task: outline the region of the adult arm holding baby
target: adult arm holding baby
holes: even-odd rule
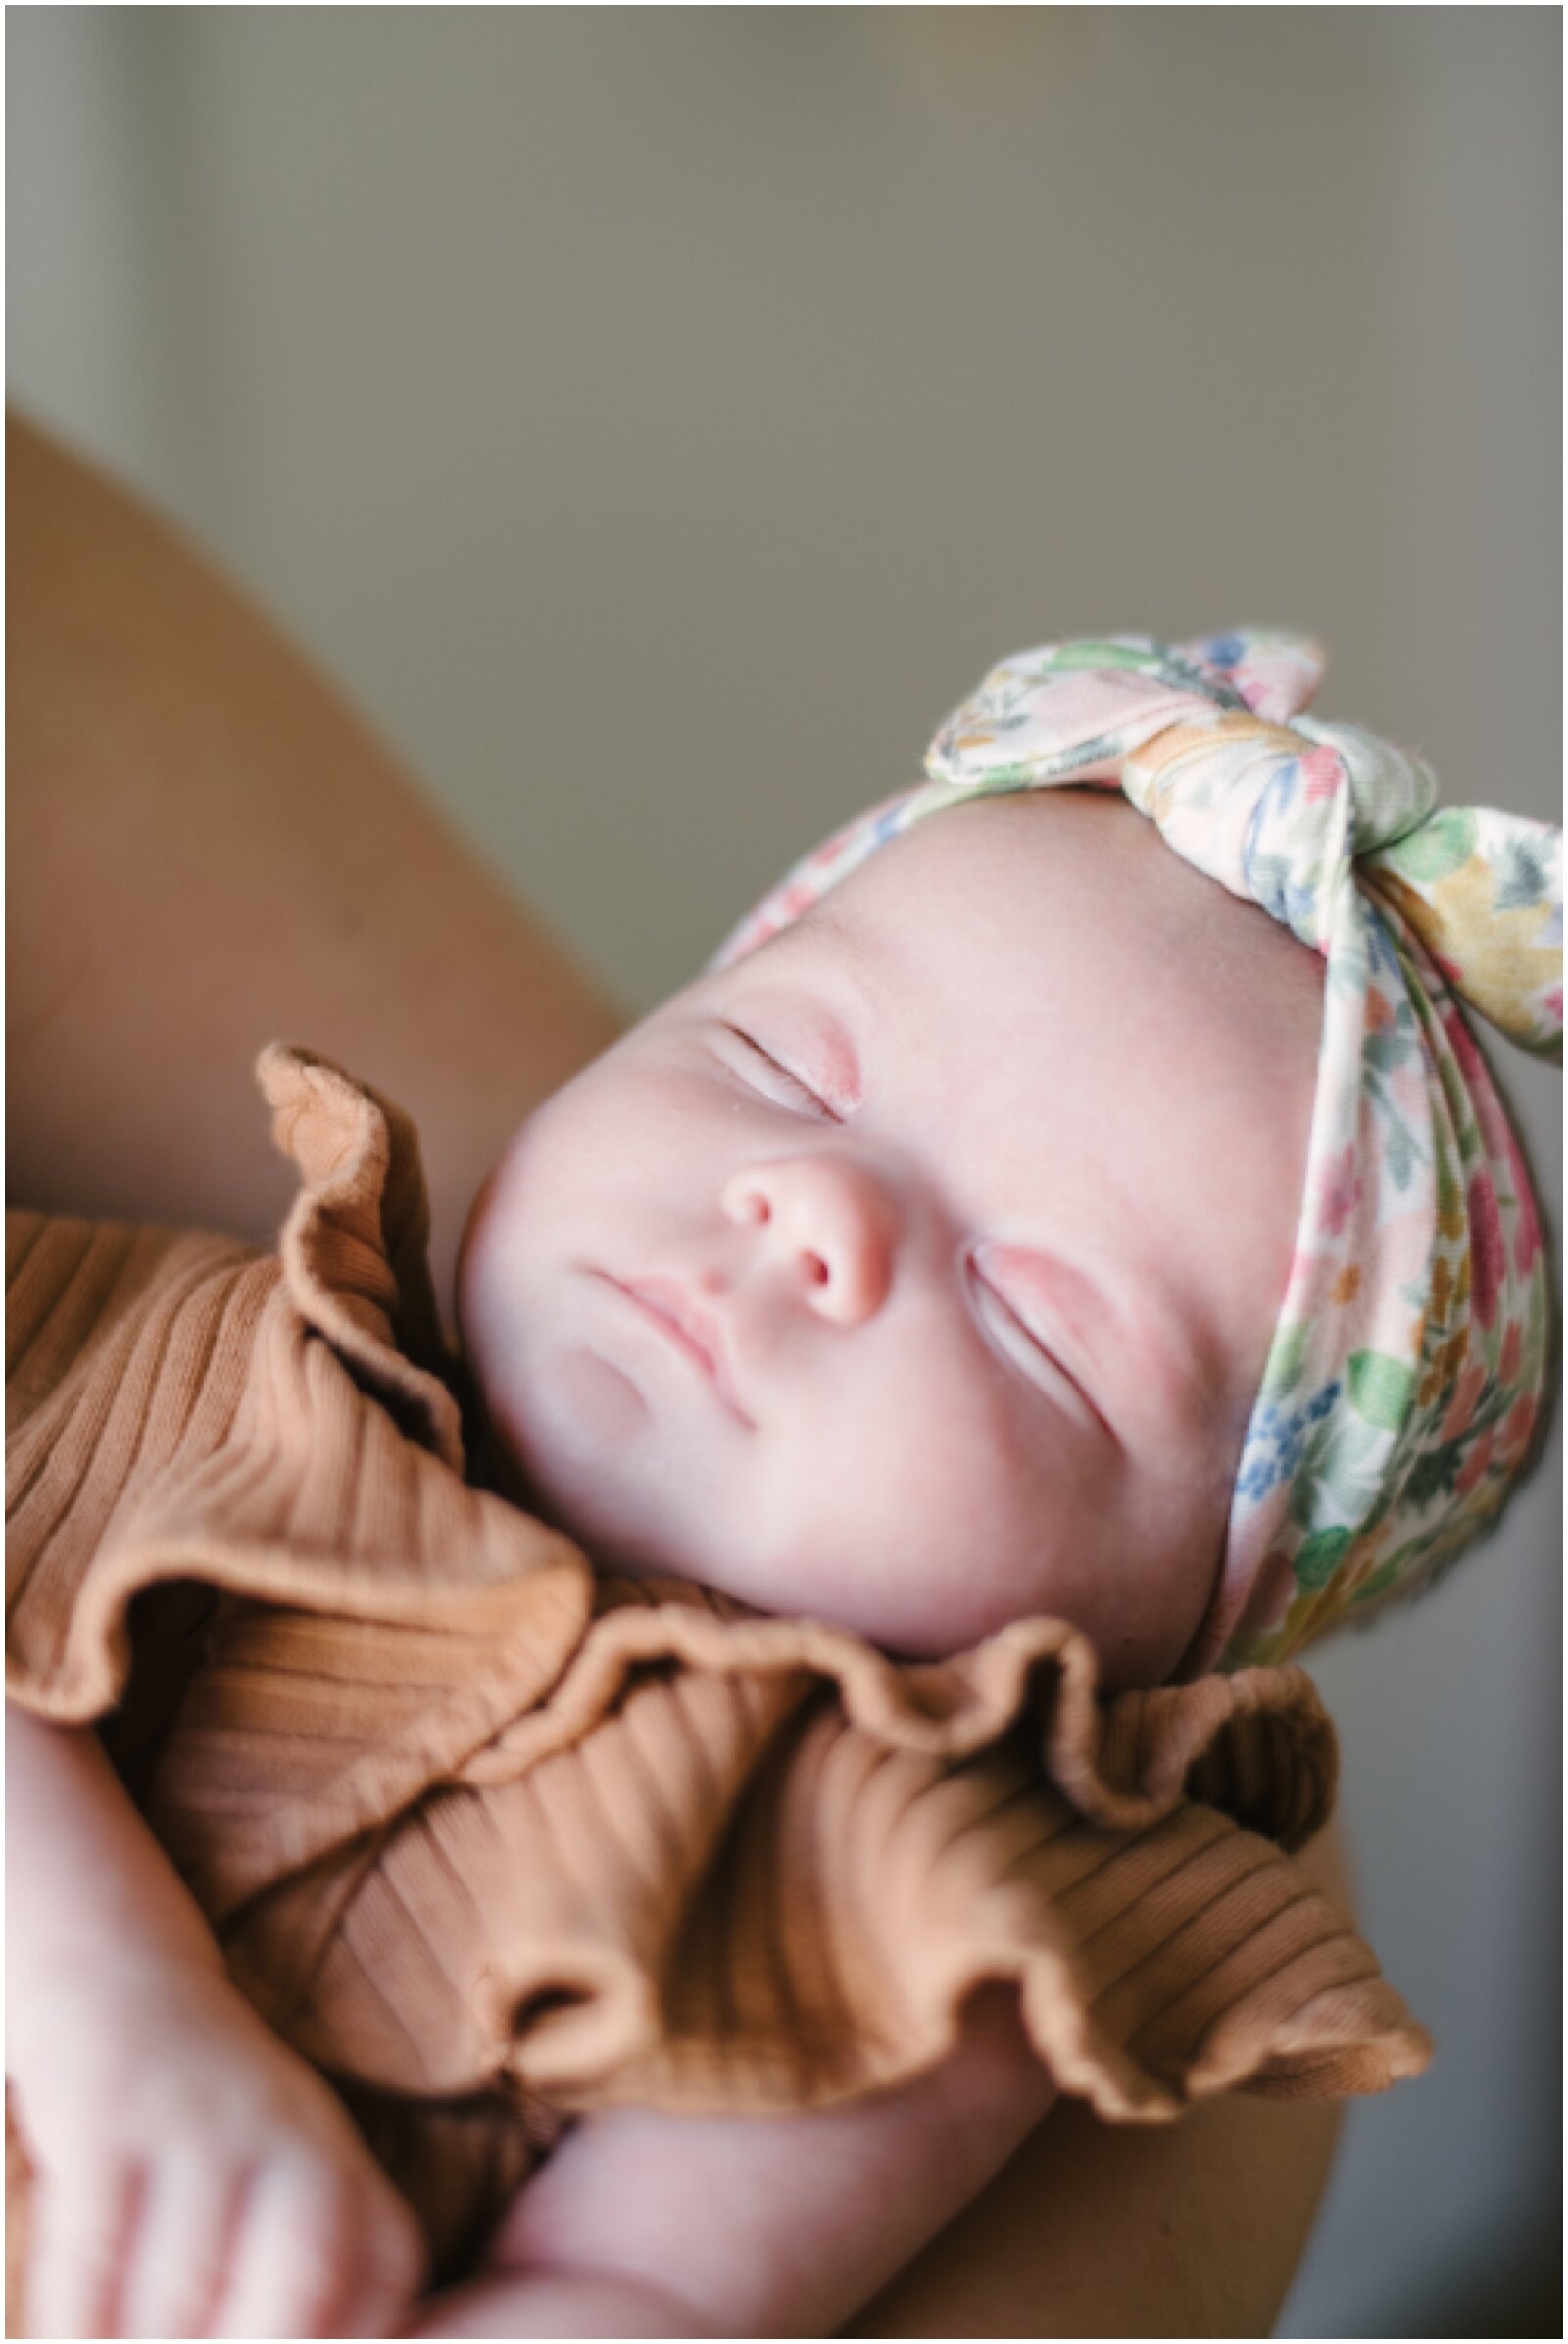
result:
[[[290,1030],[378,1074],[424,1129],[442,1294],[467,1201],[513,1127],[615,1034],[616,1016],[433,821],[383,756],[300,662],[144,514],[28,433],[12,431],[12,846],[19,875],[12,924],[13,1180],[31,1204],[217,1227],[269,1244],[287,1193],[249,1100],[249,1065],[261,1039]],[[646,2158],[654,2118],[596,2119],[567,2140],[502,2225],[486,2273],[428,2309],[423,2333],[497,2332],[569,2333],[570,2309],[550,2288],[632,2289],[657,2333],[659,2318],[795,2333],[844,2319],[981,2187],[1040,2114],[1049,2090],[1034,2065],[1014,2056],[1009,2013],[987,2010],[956,2060],[895,2102],[757,2125],[741,2215],[763,2211],[711,2294],[695,2266],[617,2265],[601,2229],[610,2196],[657,2214],[667,2168]],[[927,2256],[919,2285],[950,2332],[1214,2333],[1213,2246],[1255,2211],[1247,2273],[1226,2308],[1249,2333],[1271,2320],[1327,2169],[1333,2110],[1226,2104],[1160,2137],[1095,2134],[1088,2156],[1115,2235],[1157,2238],[1160,2251],[1101,2276],[1103,2231],[1057,2235],[1049,2271],[1031,2261],[1040,2219],[999,2190]],[[286,2133],[375,2212],[391,2279],[407,2235],[332,2098],[226,1987],[212,1942],[90,1739],[28,1722],[12,1791],[40,1931],[14,1982],[46,1998],[67,1940],[110,1942],[134,1993],[138,1961],[123,1955],[129,1912],[148,1936],[144,2010],[212,2013],[200,2057],[238,2079],[232,2107],[245,2161]],[[859,2178],[824,2210],[848,2223],[843,2258],[829,2269],[798,2258],[823,2168],[817,2140],[839,2142]],[[1088,2141],[1081,2117],[1054,2114],[1026,2151],[1034,2193],[1071,2188]],[[85,1921],[42,1880],[66,1838],[109,1856]],[[920,2333],[897,2287],[859,2332]],[[35,2071],[65,2062],[34,2032]],[[385,2298],[360,2273],[360,2318]]]

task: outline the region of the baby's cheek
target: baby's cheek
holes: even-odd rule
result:
[[[813,1608],[895,1649],[930,1656],[955,1652],[1030,1611],[1052,1608],[1042,1599],[1058,1540],[1056,1505],[1039,1464],[956,1413],[948,1422],[928,1426],[917,1440],[903,1428],[897,1441],[859,1443],[831,1466],[819,1457],[807,1518],[797,1521],[774,1608]]]
[[[1129,1492],[1116,1561],[1115,1602],[1102,1608],[1093,1631],[1112,1685],[1151,1685],[1164,1682],[1187,1652],[1206,1611],[1219,1573],[1228,1515],[1228,1488],[1217,1489],[1211,1472],[1196,1470],[1176,1484],[1153,1475]]]

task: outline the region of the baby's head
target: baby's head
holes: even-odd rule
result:
[[[978,797],[941,770],[929,789],[852,825],[738,933],[721,963],[654,1013],[530,1118],[488,1182],[469,1223],[459,1279],[463,1338],[496,1436],[536,1503],[608,1565],[685,1574],[764,1609],[834,1619],[898,1651],[943,1654],[1031,1612],[1066,1617],[1092,1636],[1110,1684],[1151,1683],[1279,1626],[1300,1587],[1275,1587],[1280,1553],[1344,1557],[1348,1541],[1302,1518],[1295,1544],[1238,1538],[1238,1512],[1256,1514],[1267,1385],[1318,1426],[1344,1392],[1279,1372],[1302,1269],[1303,1196],[1323,1118],[1324,959],[1290,925],[1170,850],[1175,821],[1103,791],[1037,789],[1012,739]],[[1107,646],[1105,666],[1059,668],[1088,748],[1104,753],[1108,705],[1150,713]],[[1019,726],[991,691],[938,741],[953,760]],[[1413,1388],[1416,1365],[1360,1350],[1360,1401],[1388,1413],[1396,1371]],[[1196,669],[1151,652],[1137,681],[1176,676],[1189,703]],[[1080,756],[1064,777],[1104,779],[1104,761]]]
[[[1118,1678],[1156,1680],[1178,1664],[1204,1614],[1220,1563],[1232,1485],[1289,1269],[1317,1059],[1321,964],[1274,922],[1184,865],[1126,803],[1075,791],[970,804],[891,843],[794,926],[669,1001],[536,1113],[512,1146],[470,1226],[460,1286],[464,1338],[495,1426],[541,1501],[603,1560],[682,1572],[768,1610],[833,1618],[893,1648],[929,1655],[958,1649],[1023,1612],[1056,1613],[1086,1629]],[[715,1381],[655,1313],[681,1318],[722,1367]]]

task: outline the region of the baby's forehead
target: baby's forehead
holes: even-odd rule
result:
[[[1118,792],[1080,787],[1014,793],[975,801],[928,816],[872,855],[779,939],[803,967],[820,958],[898,971],[901,996],[928,981],[983,1018],[1006,992],[1077,982],[1101,999],[1144,986],[1152,1013],[1160,1000],[1180,995],[1187,1013],[1245,1013],[1261,998],[1316,1040],[1322,974],[1318,957],[1255,903],[1242,901],[1187,863]]]
[[[878,849],[828,893],[797,924],[807,944],[818,937],[835,944],[860,931],[936,946],[947,934],[987,938],[995,945],[1028,938],[1075,903],[1150,896],[1152,901],[1170,892],[1169,864],[1196,879],[1162,844],[1152,826],[1118,794],[1075,788],[980,798],[928,815]]]

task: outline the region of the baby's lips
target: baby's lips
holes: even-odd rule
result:
[[[713,1313],[701,1309],[682,1283],[662,1275],[643,1278],[611,1281],[640,1306],[659,1320],[672,1339],[711,1380],[728,1411],[753,1430],[756,1424],[736,1390],[723,1328]]]

